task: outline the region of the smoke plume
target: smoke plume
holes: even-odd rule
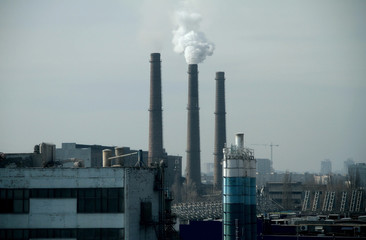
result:
[[[213,43],[208,41],[204,33],[199,30],[199,25],[201,21],[201,16],[196,13],[189,13],[185,11],[178,11],[176,15],[178,25],[177,29],[173,31],[173,37],[174,51],[178,53],[184,53],[185,59],[188,64],[197,64],[203,62],[207,56],[211,56],[213,53],[215,47]]]

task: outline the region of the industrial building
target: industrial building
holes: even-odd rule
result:
[[[303,190],[304,188],[301,182],[267,182],[265,186],[265,191],[267,195],[267,197],[274,201],[279,205],[281,206],[283,210],[301,210],[302,199],[303,195]]]
[[[254,159],[253,150],[244,147],[244,134],[237,134],[235,140],[235,145],[224,148],[223,175],[223,239],[226,240],[242,239],[249,240],[255,240],[257,237],[257,233],[256,190],[256,168],[256,160]]]
[[[81,160],[84,164],[85,167],[102,167],[103,150],[110,150],[110,157],[115,157],[115,156],[131,154],[122,158],[116,158],[111,161],[111,166],[115,166],[134,167],[138,159],[138,155],[131,153],[136,153],[140,150],[135,150],[128,147],[103,146],[101,145],[91,145],[72,143],[62,143],[62,148],[56,148],[56,162],[61,164],[65,167],[72,167],[74,163],[69,160],[75,160],[73,161]],[[182,157],[175,155],[167,155],[164,151],[162,159],[164,159],[166,166],[165,183],[167,187],[171,187],[177,180],[177,186],[180,186],[180,179],[182,172]],[[142,158],[145,165],[147,165],[148,153],[147,151],[142,151]]]
[[[62,148],[56,148],[55,144],[46,143],[42,143],[34,146],[34,152],[30,153],[4,153],[0,163],[0,167],[49,167],[53,166],[69,168],[72,167],[102,167],[103,150],[110,150],[110,157],[120,156],[119,155],[132,154],[122,158],[116,158],[111,161],[111,166],[115,166],[134,167],[138,159],[137,153],[132,155],[140,150],[135,150],[128,147],[121,147],[83,144],[73,143],[62,143]],[[177,199],[180,199],[180,191],[182,171],[182,157],[175,155],[168,155],[164,152],[163,158],[166,166],[165,175],[165,183],[166,187],[170,188],[175,184],[175,190]],[[142,151],[142,158],[144,162],[148,156],[148,151]]]
[[[46,167],[47,164],[55,160],[56,152],[56,147],[54,144],[46,143],[42,143],[34,146],[34,152],[30,153],[1,153],[0,164],[0,168],[4,168],[6,167],[11,168],[20,167],[18,168],[27,167]]]
[[[70,239],[157,239],[157,231],[159,223],[159,191],[155,188],[157,169],[150,168],[47,168],[0,168],[0,175],[1,188],[0,193],[0,239],[43,239],[47,238]]]
[[[62,143],[61,148],[56,148],[56,161],[60,161],[64,167],[72,167],[72,164],[65,160],[72,159],[79,159],[83,161],[85,167],[102,167],[102,151],[105,149],[109,149],[113,151],[115,150],[115,146],[90,145],[86,144],[70,143]]]

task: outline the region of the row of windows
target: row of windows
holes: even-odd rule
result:
[[[26,240],[36,238],[50,238],[48,239],[57,238],[76,238],[79,240],[97,240],[101,239],[112,240],[124,240],[124,229],[104,228],[98,229],[0,229],[0,238],[5,240],[9,239],[16,240]]]
[[[108,189],[105,188],[101,189],[78,189],[78,196],[77,211],[80,213],[124,213],[124,193],[123,188],[110,188]]]
[[[64,188],[66,189],[0,189],[0,213],[29,213],[29,198],[77,198],[77,213],[124,213],[124,188],[92,188],[70,189]]]
[[[61,188],[57,189],[0,189],[0,199],[20,199],[39,198],[76,198],[77,196],[77,189]]]

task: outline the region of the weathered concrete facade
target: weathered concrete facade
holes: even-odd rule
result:
[[[156,239],[154,226],[159,214],[159,192],[154,189],[156,169],[131,168],[20,168],[10,169],[2,168],[0,172],[0,201],[2,205],[0,213],[0,234],[23,234],[21,239],[28,239],[25,234],[37,234],[37,230],[43,231],[45,229],[50,233],[67,229],[71,232],[66,238],[71,239],[87,239],[88,229],[97,229],[101,237],[96,239]],[[141,224],[141,207],[144,203],[149,203],[152,222],[148,224]],[[117,235],[112,238],[103,238],[102,232],[109,232]]]

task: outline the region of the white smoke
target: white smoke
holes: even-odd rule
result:
[[[174,51],[178,53],[184,53],[185,59],[188,64],[197,64],[203,62],[207,56],[211,56],[213,53],[215,47],[213,43],[207,40],[204,33],[199,31],[199,24],[201,20],[201,16],[196,13],[189,13],[185,11],[178,11],[176,15],[178,25],[177,29],[173,31],[173,37]]]

